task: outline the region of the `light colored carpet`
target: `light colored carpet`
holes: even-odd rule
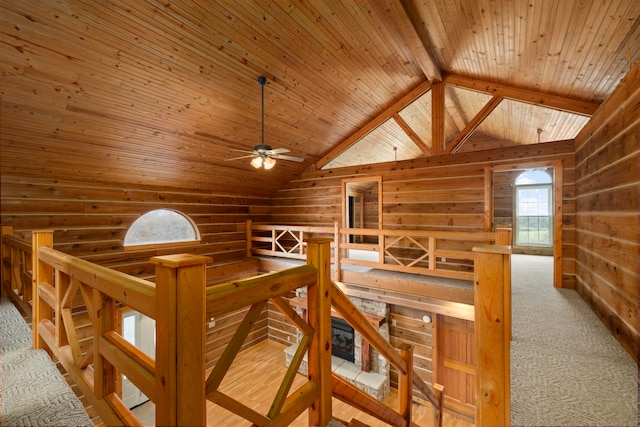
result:
[[[0,303],[0,398],[2,411],[0,425],[5,426],[89,426],[93,425],[80,402],[45,351],[32,349],[32,331],[9,300],[3,299]]]
[[[511,344],[511,420],[513,426],[638,426],[638,367],[631,357],[612,336],[575,290],[555,289],[552,283],[553,258],[525,255],[512,255],[513,287],[513,340]]]

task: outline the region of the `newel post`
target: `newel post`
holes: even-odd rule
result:
[[[50,230],[32,231],[32,234],[32,313],[33,347],[37,349],[47,348],[46,344],[41,338],[38,331],[40,321],[46,319],[52,319],[53,311],[47,303],[41,304],[38,288],[40,284],[46,282],[54,286],[53,270],[52,266],[40,261],[38,257],[38,250],[43,247],[53,248],[53,231]]]
[[[310,326],[315,330],[310,343],[308,354],[308,372],[309,380],[316,383],[320,392],[318,400],[309,408],[309,426],[325,426],[332,419],[331,338],[331,307],[330,264],[331,260],[330,245],[332,239],[326,238],[313,238],[307,240],[307,263],[315,266],[318,271],[317,283],[307,287],[307,315]]]
[[[206,264],[212,261],[210,257],[186,254],[153,257],[150,261],[156,265],[156,425],[171,426],[200,426],[207,425],[206,418],[205,375]]]
[[[508,319],[509,314],[505,305],[505,283],[510,278],[510,246],[491,245],[472,248],[477,254],[474,270],[475,341],[476,379],[476,402],[475,423],[477,427],[492,426],[510,426],[510,329]]]
[[[504,288],[506,319],[509,336],[510,341],[512,338],[512,298],[510,262],[505,265],[505,281]],[[510,224],[500,224],[496,226],[496,240],[495,244],[498,245],[511,246],[512,242],[512,229]]]

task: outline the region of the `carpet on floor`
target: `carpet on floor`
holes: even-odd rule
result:
[[[46,352],[32,348],[32,332],[17,310],[9,300],[3,299],[0,303],[0,398],[2,411],[0,421],[1,426],[93,426],[81,402],[71,389]]]
[[[632,358],[615,339],[575,290],[553,288],[553,259],[549,257],[512,255],[513,340],[511,344],[511,420],[513,426],[638,426],[638,367]]]

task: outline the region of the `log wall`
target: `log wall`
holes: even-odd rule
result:
[[[383,227],[391,229],[411,229],[457,231],[483,231],[485,214],[484,198],[485,192],[484,173],[485,167],[509,164],[523,164],[546,161],[562,161],[563,171],[563,287],[573,287],[575,267],[575,238],[574,161],[572,141],[558,142],[459,154],[447,156],[435,156],[413,160],[308,172],[276,193],[272,207],[272,223],[323,226],[332,226],[334,221],[341,223],[341,191],[342,179],[382,175]]]
[[[77,257],[141,277],[149,277],[155,271],[148,261],[153,256],[182,252],[211,256],[215,264],[244,257],[246,248],[245,223],[248,219],[258,222],[270,222],[270,199],[226,194],[209,194],[177,189],[144,187],[132,185],[123,189],[112,185],[6,175],[2,174],[1,213],[2,225],[13,225],[16,234],[29,238],[30,230],[45,229],[54,229],[54,248]],[[189,216],[200,230],[201,242],[197,245],[145,250],[124,250],[123,243],[126,232],[135,219],[147,211],[162,208],[177,210]]]
[[[278,192],[272,203],[272,223],[324,226],[331,226],[335,220],[341,223],[341,187],[343,179],[378,175],[382,176],[383,227],[431,230],[466,231],[483,231],[485,215],[485,167],[561,160],[563,169],[563,287],[574,287],[575,249],[574,151],[573,140],[532,146],[525,146],[428,158],[396,163],[388,163],[321,171],[309,171]],[[414,346],[419,375],[430,383],[433,379],[433,338],[431,325],[423,323],[422,318],[426,313],[411,308],[393,305],[390,316],[397,323],[390,331],[390,339],[393,346],[407,342]],[[469,387],[473,382],[473,376],[453,374],[442,367],[440,375],[448,375],[448,385],[454,384],[454,397],[448,397],[447,406],[461,413],[473,415],[473,407],[469,401]],[[276,325],[269,324],[270,337],[275,335],[288,339],[281,321]],[[458,348],[468,348],[468,339]],[[392,374],[392,386],[396,385],[396,376]],[[503,191],[512,192],[511,186],[506,186]],[[456,323],[454,319],[444,319],[444,322]],[[470,363],[465,359],[458,362]]]
[[[586,127],[576,136],[576,288],[612,333],[638,362],[639,331],[638,315],[639,235],[638,231],[639,215],[639,151],[638,136],[640,131],[640,68],[637,63],[609,99],[600,107]]]
[[[31,230],[54,229],[54,248],[78,257],[137,276],[153,280],[154,268],[148,261],[153,256],[184,252],[212,256],[215,265],[208,269],[209,282],[218,282],[258,274],[257,267],[233,262],[244,257],[246,253],[245,220],[250,219],[256,222],[270,222],[270,200],[261,198],[199,193],[174,189],[137,187],[117,188],[113,186],[9,176],[3,175],[1,201],[2,225],[14,225],[16,235],[30,238]],[[187,215],[196,223],[201,235],[201,243],[196,245],[132,251],[123,249],[123,240],[128,227],[141,215],[150,210],[160,208],[175,209]],[[215,326],[207,329],[206,363],[209,368],[219,357],[246,311],[242,309],[215,319]],[[267,338],[267,311],[258,320],[244,344],[247,347]]]

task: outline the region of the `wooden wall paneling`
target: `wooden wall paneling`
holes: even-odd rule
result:
[[[415,371],[425,382],[432,383],[432,369],[431,365],[432,359],[432,324],[423,322],[423,316],[433,316],[433,314],[422,310],[395,305],[391,305],[390,318],[390,341],[393,346],[397,348],[403,344],[409,344],[413,346],[414,366]],[[398,372],[391,366],[391,383],[392,387],[397,387]]]
[[[147,277],[153,274],[153,268],[148,262],[149,257],[187,251],[197,254],[213,256],[215,262],[224,262],[243,257],[246,245],[245,228],[246,218],[259,222],[270,222],[270,199],[234,194],[197,193],[190,190],[155,188],[131,185],[127,188],[118,188],[113,185],[90,183],[78,181],[37,178],[26,179],[22,176],[3,174],[1,202],[3,224],[13,225],[18,233],[28,234],[32,229],[54,229],[54,248],[82,258],[132,274]],[[191,217],[200,230],[201,242],[195,245],[171,248],[125,251],[122,244],[127,229],[134,220],[147,211],[159,208],[175,209]]]
[[[575,174],[575,253],[576,289],[626,350],[638,361],[639,336],[638,315],[639,237],[638,230],[640,218],[638,197],[640,182],[638,170],[640,117],[638,111],[640,96],[640,67],[637,63],[606,102],[598,109],[589,123],[576,137]]]

